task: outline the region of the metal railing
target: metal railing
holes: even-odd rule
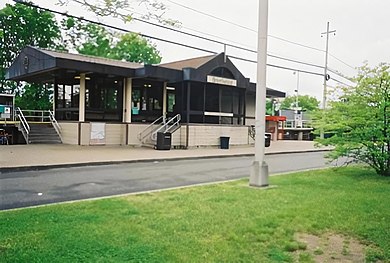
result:
[[[255,127],[256,126],[252,125],[248,127],[248,133],[250,137],[254,140],[255,140],[256,130],[255,132]]]
[[[178,114],[177,115],[173,117],[167,121],[162,126],[158,128],[154,131],[153,132],[151,136],[151,138],[154,142],[157,138],[157,133],[160,132],[168,132],[172,133],[177,130],[180,126],[181,116],[182,115]]]
[[[54,112],[53,112],[49,110],[49,117],[52,124],[54,128],[59,136],[62,142],[61,129],[61,128],[56,119],[55,120]]]
[[[33,122],[50,122],[50,115],[51,111],[49,110],[22,110],[26,120]]]
[[[165,114],[154,121],[149,125],[141,132],[137,136],[140,142],[144,143],[146,139],[150,137],[155,129],[157,125],[158,127],[164,123],[165,123]]]
[[[29,143],[29,139],[30,127],[24,115],[22,110],[18,107],[16,109],[16,114],[19,120],[19,128],[21,131],[24,137],[27,144]]]
[[[181,116],[182,115],[178,114],[171,118],[167,121],[165,114],[154,121],[149,125],[140,133],[138,134],[138,138],[141,143],[145,143],[146,139],[151,139],[152,141],[156,141],[158,132],[169,132],[173,133],[175,131],[180,127]]]
[[[312,124],[311,121],[303,121],[305,120],[300,121],[288,120],[286,122],[285,120],[284,128],[312,128]]]

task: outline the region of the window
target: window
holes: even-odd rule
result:
[[[201,84],[193,83],[191,84],[190,97],[190,110],[197,111],[203,111],[204,109],[204,86]]]
[[[206,87],[205,106],[205,111],[214,112],[219,112],[219,87],[215,85],[207,85]]]

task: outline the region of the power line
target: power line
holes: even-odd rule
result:
[[[289,70],[290,71],[298,71],[304,73],[320,76],[324,77],[322,73],[318,73],[310,71],[303,70],[295,68],[280,66],[272,64],[267,64],[267,66],[273,67],[281,69]],[[231,58],[239,60],[253,63],[257,63],[257,61],[243,58],[238,57],[234,56],[228,55],[229,58]]]
[[[74,18],[83,21],[106,27],[120,31],[124,31],[123,32],[136,34],[146,38],[152,39],[172,44],[179,45],[185,47],[190,48],[208,53],[217,54],[217,52],[201,48],[196,47],[189,45],[173,41],[160,38],[140,33],[134,32],[129,30],[114,26],[104,23],[95,21],[81,17],[79,17],[62,12],[41,7],[38,6],[33,4],[24,2],[20,2],[20,0],[12,0],[15,2],[24,4],[32,7],[37,8],[50,12],[64,16]]]
[[[171,0],[166,0],[171,3],[172,3],[181,7],[192,11],[212,18],[232,25],[239,27],[252,32],[257,33],[257,31],[251,28],[232,22],[224,19],[204,12],[187,6],[181,4]],[[295,42],[281,37],[270,35],[267,36],[281,41],[282,41],[302,47],[309,49],[315,50],[316,51],[325,52],[325,50],[313,47],[296,42]],[[328,54],[340,62],[349,67],[356,70],[356,68],[352,66],[340,59],[333,55],[329,53]]]
[[[181,7],[192,11],[215,19],[218,20],[231,24],[244,29],[257,33],[257,31],[245,26],[229,21],[218,17],[198,10],[181,4],[174,1],[168,0],[167,1],[169,2],[176,5]]]
[[[282,57],[274,55],[268,54],[267,55],[274,58],[275,58],[284,60],[292,62],[306,65],[315,67],[323,69],[324,67],[322,66],[310,63],[299,61],[292,59]]]
[[[329,55],[340,62],[349,67],[355,70],[356,70],[356,68],[348,64],[335,56],[330,53],[328,53]]]
[[[15,2],[21,3],[32,7],[41,9],[50,12],[60,15],[77,19],[83,21],[114,29],[120,31],[131,33],[136,33],[135,32],[114,26],[106,24],[107,23],[98,22],[88,19],[82,17],[78,17],[70,14],[38,6],[30,3],[20,2],[17,0],[12,0]],[[147,35],[138,33],[137,34],[143,37],[172,44],[179,45],[184,47],[193,49],[213,54],[217,54],[217,52],[201,48],[200,48],[185,44],[168,40]],[[266,65],[277,68],[282,69],[293,71],[298,71],[304,73],[322,76],[324,75],[319,73],[298,69],[270,64]],[[233,56],[229,56],[229,57],[248,62],[257,63],[257,61],[242,58]],[[248,51],[254,52],[252,51],[248,49]],[[277,57],[281,59],[285,58]],[[288,61],[293,61],[292,59]],[[278,56],[273,56],[276,57]]]
[[[330,79],[336,82],[344,85],[348,87],[354,87],[350,85],[336,79],[332,78]]]
[[[339,76],[340,77],[341,77],[349,81],[354,82],[348,78],[344,76],[340,73],[335,70],[332,69],[328,67],[328,71],[329,71]]]
[[[208,41],[227,46],[242,50],[256,54],[258,52],[251,49],[229,44],[219,41],[189,33],[161,25],[140,19],[134,17],[134,20],[150,24],[151,25],[159,27],[176,32],[188,35],[189,36],[202,39]],[[134,33],[134,32],[100,22],[98,22],[83,18],[81,18],[61,12],[52,10],[47,8],[40,7],[32,4],[30,4],[31,6],[62,15],[68,16],[82,20],[88,22],[97,24],[103,26],[108,27],[126,32]],[[141,36],[169,43],[179,45],[190,48],[192,48],[209,53],[217,54],[217,52],[212,51],[180,43],[151,36],[143,34],[139,34]],[[324,68],[321,66],[296,60],[270,54],[267,54],[268,56],[279,59],[304,65],[311,66],[319,68]],[[80,4],[82,3],[77,0],[72,0]],[[13,0],[16,1],[18,0]]]

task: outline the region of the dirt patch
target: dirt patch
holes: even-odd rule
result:
[[[317,236],[309,234],[303,234],[301,233],[296,235],[295,239],[299,242],[305,243],[307,245],[306,250],[296,252],[297,261],[300,262],[303,255],[307,256],[309,254],[314,261],[323,263],[327,262],[354,263],[365,263],[365,246],[358,241],[351,238],[336,234],[327,233],[321,236]]]

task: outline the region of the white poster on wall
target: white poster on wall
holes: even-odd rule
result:
[[[105,143],[105,123],[92,122],[91,124],[90,135],[90,145],[104,145]]]

